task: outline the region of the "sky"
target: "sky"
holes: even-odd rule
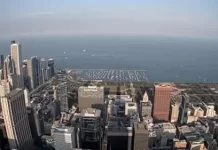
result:
[[[84,35],[153,35],[170,36],[201,37],[218,39],[218,0],[5,0],[0,2],[0,38],[45,36],[61,36]]]

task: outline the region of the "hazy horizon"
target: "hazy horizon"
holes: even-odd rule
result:
[[[0,39],[10,39],[47,36],[65,37],[66,36],[77,36],[86,35],[91,36],[95,35],[102,36],[163,36],[180,37],[203,38],[218,39],[218,0],[212,0],[208,1],[200,0],[186,0],[180,1],[168,0],[164,1],[152,0],[145,1],[141,0],[136,1],[126,0],[109,1],[95,0],[90,1],[84,0],[77,1],[65,0],[61,1],[55,0],[51,1],[53,2],[40,0],[36,1],[32,0],[22,0],[16,1],[9,0],[1,2],[0,8]]]

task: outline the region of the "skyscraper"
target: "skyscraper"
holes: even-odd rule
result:
[[[3,69],[0,69],[0,80],[3,80],[4,78],[4,76]]]
[[[49,80],[52,76],[52,71],[51,67],[47,67],[46,71],[45,72],[45,76],[46,80]]]
[[[0,69],[2,69],[4,64],[4,56],[2,55],[0,55]]]
[[[168,121],[169,119],[169,115],[170,105],[171,95],[172,87],[170,85],[166,84],[161,84],[159,85],[155,85],[155,93],[154,100],[153,115],[154,121],[157,122]]]
[[[1,74],[0,79],[3,79],[4,71],[4,56],[2,55],[0,55],[0,70],[2,70]]]
[[[8,75],[12,73],[13,73],[12,66],[11,56],[10,55],[6,56],[6,57],[4,61],[4,79],[8,79]]]
[[[61,101],[60,102],[60,108],[61,112],[68,112],[71,107],[69,104],[68,93],[67,83],[65,81],[64,83],[60,83],[57,87],[56,89],[57,91],[57,100]]]
[[[189,103],[189,97],[187,93],[184,93],[182,96],[182,102],[180,106],[179,117],[179,123],[182,124],[186,124],[188,119],[188,115]]]
[[[38,74],[38,61],[36,57],[31,57],[31,58],[27,60],[27,72],[28,78],[27,76],[29,85],[29,90],[33,90],[34,89],[39,85]]]
[[[40,61],[40,68],[42,69],[46,69],[48,65],[47,66],[47,62],[43,57]]]
[[[48,68],[47,61],[43,58],[40,60],[39,61],[40,70],[39,68],[40,76],[40,84],[41,84],[45,83],[46,79],[46,72],[47,66]]]
[[[23,76],[22,63],[22,57],[21,48],[21,44],[18,44],[14,42],[16,41],[12,41],[11,44],[10,49],[11,47],[11,55],[12,65],[14,69],[15,72],[13,72],[17,75],[17,79],[18,87],[23,88],[24,86]]]
[[[55,75],[54,66],[54,59],[48,59],[48,67],[52,68],[51,69],[51,76],[53,77]]]
[[[9,142],[10,149],[29,150],[27,149],[31,150],[34,149],[31,133],[26,109],[24,97],[24,93],[22,89],[17,88],[1,98],[2,110],[8,138]]]

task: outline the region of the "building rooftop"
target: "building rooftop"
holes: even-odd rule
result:
[[[54,131],[54,135],[56,133],[72,133],[72,132],[74,128],[73,127],[65,126],[57,126]]]
[[[135,121],[134,125],[134,129],[135,133],[148,133],[148,129],[147,131],[146,127],[144,123],[138,123],[140,122],[136,123]]]
[[[84,91],[97,91],[99,89],[104,89],[104,87],[102,86],[80,86],[79,89],[84,89]]]
[[[128,117],[111,117],[109,121],[108,122],[108,126],[105,127],[108,128],[108,132],[112,132],[116,134],[119,133],[128,133],[129,131],[132,132],[132,124],[130,124],[130,121]]]
[[[176,128],[174,124],[168,123],[156,123],[158,124],[154,124],[153,127],[154,131],[156,129],[175,129]]]
[[[101,113],[101,110],[92,108],[88,108],[83,110],[82,111],[80,115],[82,117],[100,117]]]
[[[172,88],[172,84],[170,83],[162,83],[160,84],[153,85],[155,86],[155,88],[163,87],[168,88]]]
[[[16,89],[11,91],[11,92],[6,95],[6,97],[12,97],[16,95],[22,91],[23,90],[20,88],[16,88]],[[23,93],[24,92],[22,92],[22,93]]]
[[[141,101],[142,106],[152,106],[152,105],[151,101],[149,101],[145,102]]]

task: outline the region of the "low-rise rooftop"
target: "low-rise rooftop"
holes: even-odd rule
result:
[[[83,110],[82,111],[80,115],[82,117],[100,117],[101,113],[101,110],[92,108],[88,108]]]

